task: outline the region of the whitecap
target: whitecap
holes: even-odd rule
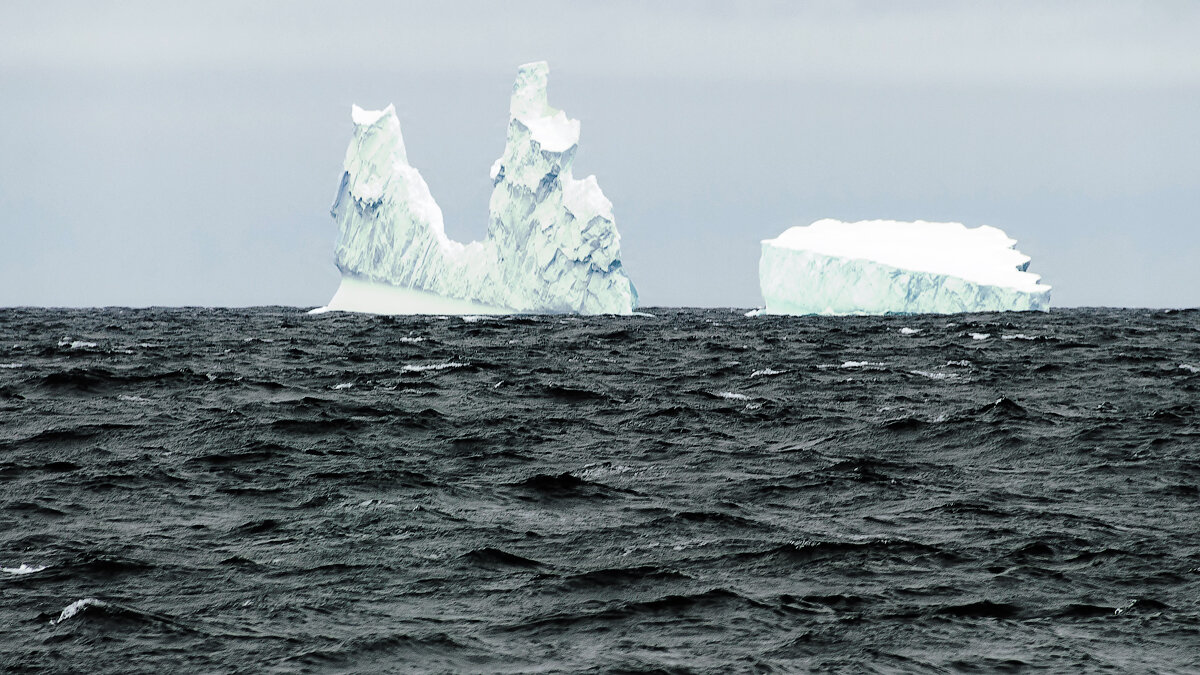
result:
[[[43,565],[39,566],[32,566],[23,563],[19,567],[11,568],[0,567],[0,572],[12,575],[24,575],[36,573],[47,569],[47,566]]]
[[[149,399],[140,396],[134,395],[118,395],[117,399],[124,402],[137,403],[150,403]]]
[[[732,392],[725,391],[716,393],[716,397],[717,396],[724,399],[733,400],[750,400],[750,397],[744,394]]]
[[[21,363],[11,362],[13,363],[0,363],[0,369],[14,369],[23,368],[25,364]]]
[[[712,543],[711,540],[693,539],[691,540],[683,540],[671,545],[672,551],[682,551],[688,549],[705,547]]]
[[[447,363],[427,364],[423,365],[415,364],[408,364],[402,367],[402,371],[407,372],[417,372],[434,371],[468,366],[470,364],[457,362],[445,362]]]
[[[948,367],[971,367],[972,363],[968,360],[958,360],[956,361],[949,361],[945,364],[947,368]]]
[[[843,369],[864,368],[879,367],[883,367],[886,365],[881,362],[857,361],[846,361],[839,366],[839,367]]]
[[[645,468],[636,468],[625,465],[615,465],[610,462],[602,462],[600,463],[593,463],[585,465],[582,470],[575,473],[581,478],[591,480],[606,476],[620,475],[632,472],[640,474],[645,472]]]
[[[783,374],[788,371],[784,371],[776,370],[769,368],[763,368],[765,369],[756,370],[752,372],[751,377],[769,376],[773,376]]]
[[[340,383],[333,386],[332,389],[337,390],[343,390],[348,389],[354,386],[353,383]]]
[[[935,380],[940,380],[959,379],[961,376],[955,373],[943,373],[917,370],[913,370],[909,373]]]
[[[402,343],[419,343],[425,341],[425,337],[410,337],[406,336],[398,338],[398,341]]]
[[[980,341],[985,340],[991,337],[991,335],[987,333],[969,333],[970,337],[974,340],[978,340]]]
[[[97,343],[83,340],[74,340],[69,336],[64,336],[56,345],[60,347],[68,347],[69,349],[94,348],[98,346]]]
[[[914,335],[922,332],[922,329],[906,327],[899,328],[899,331],[902,335]]]
[[[1032,341],[1038,339],[1035,337],[1029,336],[1025,334],[1021,333],[1015,334],[1005,334],[1001,336],[1001,340],[1015,340]]]
[[[62,610],[58,618],[50,621],[50,625],[56,625],[71,618],[89,606],[100,607],[106,606],[106,603],[95,598],[86,598],[77,601],[69,605]]]
[[[1192,373],[1200,373],[1200,368],[1194,365],[1188,364],[1180,364],[1179,367],[1180,369],[1185,370]]]

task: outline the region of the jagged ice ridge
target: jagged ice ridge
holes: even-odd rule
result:
[[[338,225],[335,261],[344,278],[330,305],[313,311],[345,310],[379,313],[533,313],[630,314],[637,305],[636,289],[623,270],[611,202],[604,196],[594,176],[576,180],[571,173],[579,136],[579,123],[547,104],[548,64],[539,62],[521,66],[513,88],[506,145],[490,172],[494,187],[489,206],[490,216],[486,240],[462,244],[446,237],[442,213],[420,173],[409,163],[394,106],[375,112],[353,106],[354,135],[345,156],[343,176],[331,212]]]

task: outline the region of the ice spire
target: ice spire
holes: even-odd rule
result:
[[[559,111],[549,107],[547,90],[549,71],[548,62],[540,61],[521,65],[518,70],[517,78],[513,86],[513,91],[510,103],[510,115],[515,118],[534,118],[550,116]]]

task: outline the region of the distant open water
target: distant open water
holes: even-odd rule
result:
[[[0,310],[0,665],[10,672],[719,672],[1200,671],[1200,316],[1197,312],[1065,310],[1036,314],[860,318],[744,318],[741,311],[652,309],[654,317],[396,318],[344,315],[311,317],[289,307],[243,310]]]

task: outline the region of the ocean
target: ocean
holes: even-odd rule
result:
[[[0,668],[12,673],[641,672],[1200,672],[1200,311],[1068,309],[1042,313],[873,317],[744,317],[745,309],[647,309],[649,316],[377,317],[276,307],[247,309],[0,309]]]

